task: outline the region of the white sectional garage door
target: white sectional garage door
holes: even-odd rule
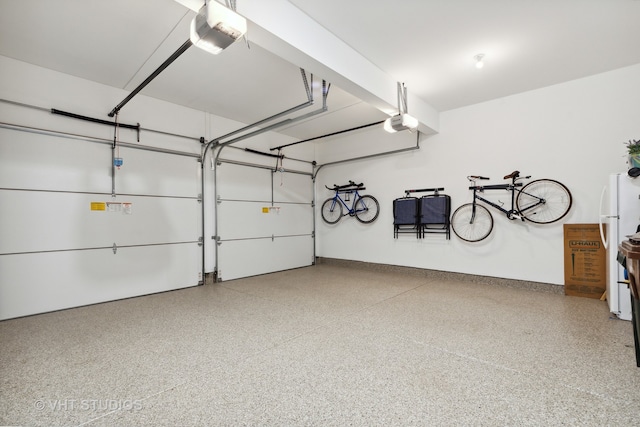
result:
[[[201,273],[201,204],[198,198],[200,191],[200,165],[195,157],[121,147],[119,152],[125,163],[116,173],[115,185],[116,195],[112,197],[111,162],[111,145],[67,136],[3,127],[0,131],[0,318],[5,319],[198,285]]]
[[[218,236],[217,256],[218,262],[218,279],[227,280],[311,265],[314,263],[313,220],[313,187],[310,173],[274,172],[273,169],[222,162],[217,168],[218,202],[217,206]]]

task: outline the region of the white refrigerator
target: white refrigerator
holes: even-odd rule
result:
[[[607,301],[611,312],[621,319],[628,320],[632,319],[631,311],[630,290],[625,282],[624,269],[617,261],[618,247],[621,242],[628,239],[630,235],[635,234],[640,224],[640,178],[634,178],[625,173],[618,173],[610,176],[608,186],[603,189],[600,205],[600,232],[604,245],[607,250]],[[604,228],[603,224],[608,224]]]

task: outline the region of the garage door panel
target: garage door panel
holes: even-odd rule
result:
[[[310,174],[274,172],[260,165],[238,164],[223,164],[217,170],[218,199],[217,212],[218,232],[221,245],[217,247],[218,273],[223,280],[245,277],[309,265],[313,263],[314,248],[313,229],[313,191],[312,180]]]
[[[0,218],[0,253],[8,253],[78,249],[120,245],[155,244],[197,240],[200,235],[197,225],[199,220],[201,206],[196,199],[179,199],[126,196],[113,197],[78,193],[57,193],[53,192],[0,190]],[[107,210],[92,210],[96,203]]]
[[[119,149],[119,155],[123,158],[123,165],[120,169],[116,169],[116,193],[172,196],[191,197],[196,197],[200,191],[199,178],[200,163],[194,157],[179,156],[158,152],[140,150],[123,147]]]
[[[51,190],[111,192],[111,150],[109,145],[87,142],[89,141],[29,132],[23,132],[12,129],[0,129],[0,187]]]
[[[309,176],[295,173],[276,173],[274,176],[274,202],[311,203],[313,199],[312,194],[312,182]]]
[[[219,266],[218,275],[223,281],[252,276],[278,271],[313,265],[313,248],[311,236],[296,236],[271,239],[264,239],[246,240],[223,242],[219,247]]]
[[[224,201],[218,206],[219,228],[220,238],[224,240],[244,238],[257,238],[276,235],[311,234],[313,229],[311,205],[285,204],[269,204],[257,202],[240,202]]]
[[[271,190],[271,171],[266,169],[245,166],[226,163],[217,166],[217,175],[216,184],[218,189],[217,194],[221,199],[230,200],[270,201],[272,193]]]
[[[194,286],[198,284],[200,248],[196,243],[170,245],[118,248],[115,255],[111,249],[8,255],[0,256],[0,269],[2,280],[0,291],[0,320],[91,304]]]

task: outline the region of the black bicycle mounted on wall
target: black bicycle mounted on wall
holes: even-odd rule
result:
[[[466,178],[474,184],[468,188],[473,191],[473,201],[463,205],[456,209],[451,218],[451,226],[455,234],[463,240],[470,242],[478,242],[489,236],[493,228],[493,218],[491,212],[484,205],[477,203],[480,201],[502,212],[511,220],[529,221],[533,223],[544,224],[552,223],[561,219],[568,213],[572,205],[572,195],[565,185],[555,180],[547,179],[540,179],[529,182],[525,185],[518,180],[529,179],[530,176],[520,177],[520,171],[515,171],[503,178],[510,179],[512,183],[493,185],[476,185],[476,180],[488,180],[488,177],[478,176],[470,176]],[[510,193],[511,203],[509,209],[504,208],[502,203],[498,204],[483,197],[478,193],[482,193],[486,190],[502,190]]]
[[[321,213],[323,220],[329,224],[336,224],[344,215],[355,216],[357,220],[363,223],[371,223],[379,216],[379,204],[376,198],[370,195],[360,195],[359,191],[365,190],[363,183],[357,184],[350,180],[348,184],[339,186],[334,184],[332,188],[325,186],[329,190],[335,191],[335,195],[324,202],[321,209]],[[354,197],[350,208],[346,202],[349,202],[351,197]],[[343,214],[343,206],[348,212]],[[339,195],[344,194],[344,199]]]

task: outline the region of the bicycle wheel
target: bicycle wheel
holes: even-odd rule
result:
[[[322,204],[321,214],[324,221],[329,224],[335,224],[341,219],[343,210],[341,204],[337,198],[329,198]]]
[[[356,219],[363,223],[371,223],[378,217],[379,213],[379,204],[375,197],[368,195],[364,195],[359,198],[355,203],[353,208],[355,212]]]
[[[470,242],[477,242],[483,240],[491,233],[493,226],[493,217],[487,208],[481,205],[476,204],[474,209],[474,203],[469,203],[460,206],[453,214],[451,218],[451,227],[456,235],[461,239]]]
[[[564,217],[569,211],[572,205],[572,197],[570,191],[561,183],[557,181],[548,179],[540,179],[531,182],[524,186],[516,198],[516,206],[525,219],[533,223],[546,224],[555,222]]]

